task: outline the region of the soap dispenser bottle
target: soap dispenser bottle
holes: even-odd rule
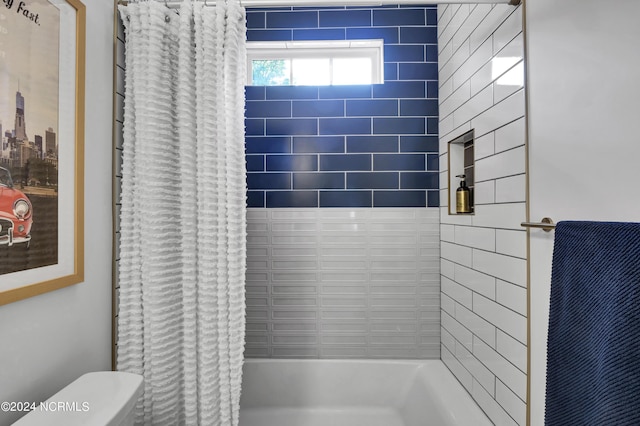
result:
[[[467,187],[465,179],[466,176],[464,174],[455,176],[461,178],[460,185],[456,191],[456,213],[471,213],[470,193],[470,189]]]

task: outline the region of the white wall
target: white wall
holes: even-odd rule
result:
[[[87,13],[85,149],[85,282],[77,285],[0,307],[0,401],[27,401],[40,402],[85,372],[110,369],[111,351],[111,222],[112,178],[111,167],[112,137],[112,94],[113,2],[109,0],[85,0]],[[0,413],[0,425],[8,425],[17,419],[22,413]]]
[[[637,23],[640,7],[638,0],[621,0],[609,5],[596,0],[537,0],[526,3],[528,100],[530,181],[530,217],[535,222],[546,216],[555,220],[640,221],[640,199],[637,195],[639,145],[637,121],[640,116],[640,81],[637,74],[640,69],[640,27]],[[545,371],[553,233],[531,230],[531,278],[531,425],[544,425]]]
[[[505,5],[439,5],[438,10],[440,134],[442,321],[442,359],[496,425],[522,425],[526,423],[527,362],[526,235],[519,223],[525,220],[525,136],[524,117],[522,8]],[[449,215],[447,205],[447,143],[471,129],[475,129],[475,215]],[[496,66],[502,61],[508,61],[512,67],[503,69],[504,74],[496,73]],[[452,186],[459,184],[454,176]]]

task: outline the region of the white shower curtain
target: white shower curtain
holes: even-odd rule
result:
[[[137,424],[156,425],[238,425],[238,420],[244,341],[245,311],[244,302],[246,190],[244,148],[245,12],[237,0],[227,0],[210,3],[185,1],[177,13],[157,1],[133,2],[119,8],[125,25],[126,45],[125,111],[121,205],[117,369],[144,375],[144,397],[139,401]]]

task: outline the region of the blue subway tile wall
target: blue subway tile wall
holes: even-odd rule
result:
[[[265,207],[265,191],[247,191],[247,206],[254,208],[261,208]]]
[[[291,137],[251,137],[247,136],[245,139],[245,149],[247,154],[270,153],[291,153]]]
[[[341,173],[293,173],[293,189],[344,189],[344,175]]]
[[[367,153],[386,152],[393,153],[398,152],[398,136],[347,136],[347,152],[352,153]]]
[[[265,155],[246,155],[246,166],[248,172],[255,172],[264,171],[264,163]]]
[[[315,137],[295,137],[293,140],[293,153],[344,153],[345,140],[345,136],[319,136]]]
[[[395,170],[406,171],[418,171],[425,170],[425,156],[422,154],[373,154],[373,167],[374,171],[391,171]]]
[[[298,30],[293,30],[293,40],[345,40],[345,29],[300,29]]]
[[[337,86],[246,86],[247,206],[265,208],[284,207],[439,207],[437,26],[436,6],[385,6],[381,7],[348,7],[247,9],[247,41],[335,40],[384,39],[384,84]]]
[[[424,191],[381,191],[374,193],[374,207],[426,207],[426,195]]]
[[[300,191],[266,191],[266,207],[271,208],[300,207],[318,207],[318,191],[298,190]]]
[[[372,207],[372,191],[320,191],[320,207]]]
[[[317,167],[318,159],[316,155],[269,155],[267,158],[267,171],[318,171]]]
[[[360,171],[368,171],[372,170],[372,158],[370,154],[350,154],[346,155],[320,155],[320,170],[327,171]]]

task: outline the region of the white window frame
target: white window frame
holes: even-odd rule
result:
[[[384,82],[384,42],[381,38],[372,40],[322,40],[300,41],[269,41],[247,42],[247,85],[253,85],[252,80],[253,73],[252,64],[254,60],[294,59],[301,58],[329,58],[331,75],[333,70],[333,58],[355,57],[370,58],[372,62],[371,84],[380,84]]]

